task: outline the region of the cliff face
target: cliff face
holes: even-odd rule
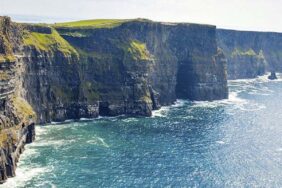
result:
[[[19,156],[22,152],[26,143],[31,143],[34,139],[35,134],[34,127],[35,114],[32,108],[21,95],[22,87],[22,80],[19,76],[23,69],[17,58],[17,54],[21,48],[17,44],[21,44],[20,32],[21,34],[21,28],[11,22],[9,18],[4,17],[0,17],[0,89],[0,183],[2,183],[9,177],[15,176],[15,172],[16,164],[19,158]]]
[[[196,100],[213,100],[227,98],[228,94],[226,75],[226,61],[222,52],[217,49],[216,36],[216,31],[214,26],[191,24],[176,24],[158,23],[145,20],[127,20],[116,22],[110,27],[77,27],[67,27],[60,25],[33,25],[12,23],[8,17],[0,17],[0,172],[0,183],[15,175],[16,163],[26,144],[34,141],[34,123],[45,123],[53,121],[63,121],[67,119],[94,118],[100,115],[111,116],[125,114],[131,116],[150,116],[153,110],[165,105],[171,104],[178,98]]]
[[[222,48],[225,55],[227,59],[228,69],[228,78],[232,79],[249,78],[253,78],[260,75],[264,74],[266,70],[273,72],[282,72],[281,60],[282,61],[282,33],[260,32],[253,32],[241,31],[225,30],[217,29],[217,38],[219,47]]]
[[[30,102],[37,114],[39,123],[69,119],[77,119],[82,117],[91,118],[100,115],[111,116],[123,114],[137,116],[150,116],[153,109],[157,109],[161,106],[171,104],[178,98],[196,100],[211,100],[227,98],[228,92],[226,78],[226,61],[221,51],[217,50],[215,27],[211,26],[182,24],[167,24],[157,23],[145,20],[136,20],[127,22],[115,27],[107,28],[88,28],[55,26],[55,28],[47,28],[26,26],[27,34],[24,38],[25,44],[22,59],[25,65],[24,79],[24,87],[27,92],[25,98]],[[53,38],[55,34],[56,45],[42,46],[40,37]],[[64,45],[56,43],[62,43],[68,48],[67,53],[58,46]]]

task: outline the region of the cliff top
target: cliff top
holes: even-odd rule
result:
[[[165,22],[157,22],[147,19],[141,18],[138,18],[134,19],[103,19],[83,20],[70,22],[56,23],[52,25],[52,26],[60,28],[112,28],[117,27],[125,23],[134,22],[153,23],[157,23],[167,25],[197,25],[201,26],[216,27],[213,25],[203,24],[187,23],[181,22],[183,23]]]
[[[62,27],[71,28],[75,27],[76,28],[78,27],[83,28],[87,27],[96,28],[111,28],[119,26],[123,23],[133,21],[133,19],[97,19],[95,20],[84,20],[71,22],[57,23],[54,24],[55,27]]]

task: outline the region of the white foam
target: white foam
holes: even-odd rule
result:
[[[223,141],[216,141],[216,143],[221,144],[225,144],[225,142]]]
[[[139,120],[136,118],[125,118],[127,119],[123,119],[122,121],[127,123],[131,122],[135,122]]]
[[[170,106],[174,108],[175,108],[184,106],[187,102],[187,100],[177,99],[175,103]]]
[[[66,143],[66,140],[51,140],[47,141],[45,140],[41,140],[37,142],[35,142],[33,143],[33,147],[40,147],[51,146],[57,148],[55,147],[60,147],[66,145],[68,143],[72,143],[76,141],[75,139],[70,140],[68,139]]]
[[[276,75],[278,79],[274,80],[272,80],[268,79],[268,76],[272,73],[268,72],[264,75],[256,77],[258,78],[246,79],[240,79],[232,80],[228,80],[228,82],[232,84],[241,83],[245,83],[243,84],[250,83],[260,83],[275,82],[281,82],[282,80],[282,73],[276,73]]]
[[[96,119],[94,118],[81,118],[78,120],[83,121],[92,121]]]
[[[1,186],[0,187],[12,188],[23,187],[24,187],[26,183],[34,178],[39,176],[49,171],[47,167],[23,167],[19,166],[16,171],[16,176],[12,178],[9,178],[6,183]]]
[[[103,146],[107,148],[111,147],[105,142],[103,138],[97,136],[93,136],[92,139],[87,141],[88,144],[98,145],[99,146]]]
[[[46,131],[47,130],[43,128],[45,127],[38,125],[36,126],[35,127],[36,131],[35,129],[36,135],[36,136],[40,136],[46,134],[47,134]]]
[[[201,101],[193,102],[192,104],[192,108],[216,108],[216,107],[229,105],[236,109],[239,109],[243,111],[257,111],[265,108],[267,107],[262,104],[256,103],[256,102],[241,98],[237,94],[241,92],[239,91],[237,92],[230,92],[229,94],[229,98],[227,99],[212,101]]]
[[[159,109],[157,110],[153,110],[152,115],[152,117],[166,117],[168,112],[173,108],[178,108],[183,106],[188,102],[187,100],[183,100],[177,99],[174,104],[173,104],[169,106],[163,106]]]

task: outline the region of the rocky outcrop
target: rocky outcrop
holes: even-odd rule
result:
[[[275,72],[273,70],[270,75],[269,74],[268,79],[273,80],[274,80],[278,79]]]
[[[219,47],[222,49],[227,59],[228,75],[228,79],[253,78],[266,73],[266,71],[271,71],[282,72],[281,60],[282,61],[282,33],[264,32],[255,32],[241,31],[227,30],[217,29],[217,39]]]

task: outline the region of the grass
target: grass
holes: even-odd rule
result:
[[[252,49],[250,49],[246,51],[241,50],[237,48],[235,48],[231,55],[232,57],[237,56],[256,56],[257,55],[255,51]]]
[[[4,131],[1,131],[0,134],[0,147],[3,147],[4,143],[7,142],[8,138],[8,134]]]
[[[146,44],[144,43],[142,43],[136,40],[132,40],[134,41],[131,41],[127,50],[132,56],[134,60],[152,60],[152,58],[148,50],[147,49]]]
[[[2,71],[0,71],[0,81],[5,81],[10,79],[10,77],[6,72]]]
[[[9,62],[15,62],[16,60],[15,56],[13,55],[1,55],[0,53],[0,63]]]
[[[130,19],[97,19],[95,20],[88,20],[76,21],[72,22],[58,23],[54,24],[54,27],[74,28],[113,28],[119,26],[123,23],[131,21]]]
[[[14,126],[16,127],[13,127],[3,130],[0,131],[0,147],[4,147],[6,143],[7,144],[16,144],[18,141],[18,132],[20,127],[18,126]]]
[[[52,33],[50,34],[46,34],[34,32],[29,33],[25,34],[23,40],[25,45],[28,46],[33,46],[38,50],[43,51],[50,52],[58,50],[64,54],[65,56],[74,55],[78,56],[78,54],[76,50],[64,39],[62,38],[58,32],[54,29],[52,29]]]
[[[12,100],[13,105],[18,113],[22,116],[23,120],[29,121],[28,120],[31,118],[35,118],[35,113],[32,108],[23,98],[19,97],[13,97]]]

